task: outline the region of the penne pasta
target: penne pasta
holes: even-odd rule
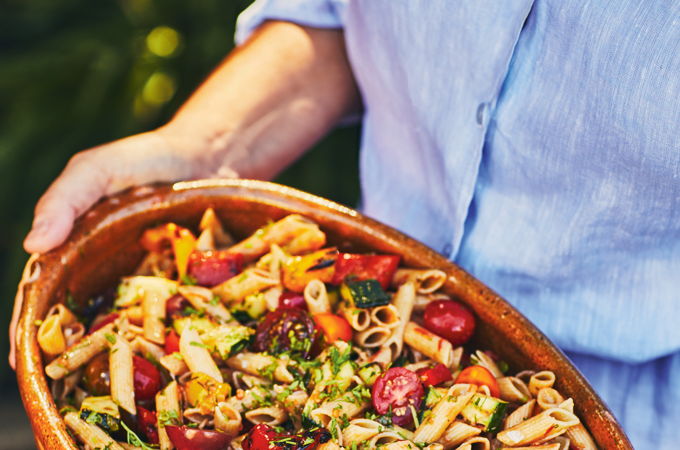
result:
[[[247,420],[256,425],[262,423],[272,426],[280,425],[288,419],[288,413],[282,407],[276,406],[266,406],[247,411],[244,415]]]
[[[215,407],[214,418],[214,423],[215,429],[232,437],[237,436],[243,426],[242,421],[241,414],[232,407],[232,406],[225,402],[221,402]]]
[[[444,449],[451,449],[461,444],[468,439],[480,434],[482,430],[481,429],[470,425],[462,421],[457,420],[452,423],[446,429],[438,442],[442,445]]]
[[[119,450],[124,450],[122,446],[114,440],[103,430],[96,425],[90,424],[80,418],[76,412],[68,412],[64,417],[65,422],[68,427],[79,440],[89,447],[94,449],[98,448],[102,449]]]
[[[361,418],[358,419],[354,419],[350,421],[348,426],[342,431],[343,445],[348,446],[354,443],[358,445],[370,439],[375,436],[383,430],[384,426],[373,420]]]
[[[61,321],[59,315],[51,315],[44,320],[40,326],[37,333],[37,341],[42,351],[49,357],[53,357],[63,353],[66,349],[66,341],[62,329]]]
[[[354,339],[355,343],[360,346],[367,349],[372,348],[379,347],[385,343],[391,336],[391,331],[387,328],[379,326],[371,326],[363,331],[356,333]]]
[[[223,302],[232,303],[238,303],[243,301],[247,296],[264,290],[279,284],[279,280],[272,277],[269,272],[261,269],[253,268],[245,270],[239,275],[229,279],[218,285],[212,288],[212,292],[221,298]]]
[[[322,281],[315,279],[309,282],[305,288],[303,294],[310,314],[316,314],[332,312],[325,285]]]
[[[598,448],[589,432],[586,429],[584,425],[579,423],[570,427],[566,431],[566,436],[569,440],[569,449],[582,450],[595,450]]]
[[[504,429],[508,429],[513,427],[523,422],[532,416],[536,402],[533,398],[516,409],[504,419]]]
[[[541,388],[538,392],[536,396],[536,401],[539,407],[544,410],[554,407],[559,407],[562,402],[564,402],[564,398],[562,396],[559,392],[552,388]]]
[[[420,425],[414,432],[413,441],[417,442],[432,443],[439,439],[476,392],[476,386],[465,384],[456,384],[451,387],[444,396],[432,409],[430,414],[425,417]]]
[[[136,415],[136,410],[134,390],[133,357],[132,347],[129,342],[119,335],[114,335],[109,339],[112,341],[109,356],[110,388],[113,401],[131,414]]]
[[[462,443],[456,450],[490,450],[491,446],[489,441],[487,438],[478,436],[469,439]]]
[[[107,349],[108,345],[107,335],[114,335],[114,324],[110,323],[99,329],[93,333],[85,337],[69,348],[56,359],[46,366],[45,371],[48,376],[53,379],[60,379],[88,362],[96,355]]]
[[[399,314],[395,306],[391,304],[387,304],[389,305],[378,306],[371,309],[370,316],[371,320],[375,325],[389,329],[396,328],[399,324]]]
[[[578,424],[580,420],[573,414],[560,408],[550,408],[525,421],[504,430],[498,433],[497,438],[504,444],[510,446],[519,446],[547,441],[565,432],[568,428]]]
[[[390,361],[395,359],[401,354],[403,347],[404,333],[407,324],[410,320],[415,298],[415,284],[409,281],[399,287],[392,301],[399,314],[399,322],[397,326],[393,328],[393,334],[387,342],[383,344],[383,347],[388,348],[391,356]]]
[[[476,364],[486,368],[496,378],[500,378],[505,377],[503,373],[498,367],[494,360],[487,354],[481,350],[477,350],[472,357],[476,360]]]
[[[223,377],[215,362],[206,348],[196,330],[188,327],[182,331],[179,345],[180,349],[180,353],[184,361],[191,372],[199,372],[208,375],[218,382],[223,383]]]
[[[551,388],[555,381],[555,374],[551,371],[542,371],[534,374],[530,377],[528,385],[530,393],[535,397],[537,395],[539,390],[543,388]]]
[[[398,287],[407,282],[414,282],[416,287],[416,292],[419,294],[429,294],[438,290],[446,281],[446,273],[440,270],[434,269],[413,269],[401,268],[396,271],[392,280],[392,285]]]
[[[246,352],[242,352],[226,360],[227,366],[244,372],[253,375],[262,375],[264,374],[271,375],[273,379],[280,382],[289,383],[295,381],[292,373],[288,370],[286,362],[282,360],[265,354]]]
[[[196,310],[204,312],[219,323],[236,323],[231,314],[213,293],[210,289],[198,286],[179,286],[178,291]]]
[[[413,322],[408,322],[406,325],[403,338],[405,343],[417,351],[434,360],[448,367],[452,367],[454,361],[453,349],[450,342],[438,336]]]
[[[159,437],[159,442],[161,450],[169,450],[174,448],[165,430],[165,426],[170,425],[181,425],[180,417],[182,417],[180,405],[180,396],[178,386],[176,381],[172,381],[160,392],[156,394],[155,401],[157,416],[157,425]]]
[[[522,380],[516,377],[501,377],[496,380],[498,384],[500,393],[500,398],[506,401],[518,403],[523,403],[529,400],[531,397],[528,387]]]

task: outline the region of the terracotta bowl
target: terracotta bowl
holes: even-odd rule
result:
[[[156,224],[171,221],[195,228],[204,209],[211,205],[236,237],[244,237],[270,220],[275,220],[291,213],[298,213],[316,220],[328,234],[330,242],[346,250],[364,250],[401,254],[405,265],[416,267],[434,267],[446,271],[450,277],[444,289],[471,307],[477,315],[479,324],[475,337],[482,349],[491,349],[509,363],[513,369],[549,369],[557,374],[557,387],[565,396],[574,398],[576,411],[602,449],[632,449],[631,445],[611,413],[578,371],[561,352],[523,316],[499,296],[463,270],[426,246],[349,208],[297,190],[271,183],[247,180],[208,180],[156,187],[137,188],[104,200],[78,221],[68,241],[57,249],[29,260],[17,297],[24,299],[18,329],[17,377],[25,408],[30,419],[38,446],[45,449],[76,449],[76,445],[70,437],[51,397],[43,370],[43,361],[37,344],[35,320],[43,318],[51,304],[63,301],[68,290],[78,302],[115,285],[120,276],[130,273],[144,254],[137,242],[143,230]]]

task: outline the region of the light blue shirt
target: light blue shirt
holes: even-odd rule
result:
[[[676,448],[680,408],[680,112],[680,2],[672,0],[410,0],[259,0],[240,16],[237,40],[242,40],[264,19],[281,19],[318,27],[343,27],[351,64],[365,103],[361,157],[362,211],[407,233],[447,255],[510,301],[570,355],[611,407],[638,448]]]

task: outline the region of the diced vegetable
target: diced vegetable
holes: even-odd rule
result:
[[[140,406],[137,406],[137,423],[138,427],[146,437],[147,441],[153,444],[159,444],[159,438],[157,426],[157,419],[156,412],[148,410]]]
[[[140,303],[145,296],[156,296],[162,300],[166,300],[172,295],[177,292],[177,282],[162,277],[146,276],[135,276],[125,278],[118,289],[118,295],[115,301],[115,306],[120,307],[125,307],[134,305]]]
[[[159,370],[150,362],[146,359],[136,355],[133,356],[134,380],[135,401],[152,400],[161,387],[161,376]]]
[[[368,255],[344,253],[339,253],[335,267],[335,271],[332,282],[334,284],[339,284],[346,281],[358,281],[370,279],[377,280],[383,289],[387,289],[399,264],[400,256],[394,255]]]
[[[352,329],[347,320],[342,317],[332,313],[321,313],[313,316],[313,318],[317,326],[324,332],[327,342],[332,343],[339,339],[345,341],[351,341],[353,333],[352,334]]]
[[[256,293],[245,297],[242,302],[238,302],[230,303],[231,312],[238,316],[238,313],[245,314],[251,319],[258,319],[264,315],[267,310],[267,305],[265,297],[262,293]]]
[[[478,393],[475,393],[469,403],[462,409],[461,414],[465,420],[474,425],[480,425],[485,427],[484,430],[488,432],[495,432],[500,428],[505,412],[508,403],[499,399]]]
[[[384,291],[379,283],[373,279],[347,282],[341,286],[340,291],[342,298],[358,308],[370,308],[387,304],[391,301],[389,295]]]
[[[374,385],[375,381],[382,371],[382,369],[378,363],[370,363],[360,368],[358,372],[360,378],[369,386]]]
[[[81,404],[81,410],[89,410],[97,413],[109,415],[116,418],[120,418],[120,412],[117,404],[113,400],[111,396],[108,395],[104,396],[96,396],[86,397]]]
[[[207,317],[189,316],[187,317],[178,317],[173,320],[173,327],[176,332],[181,336],[183,329],[188,326],[197,331],[200,336],[212,330],[218,326],[214,322]]]
[[[229,435],[217,431],[197,429],[186,426],[181,426],[167,425],[165,429],[171,442],[177,450],[194,450],[198,449],[205,450],[223,450],[227,448],[231,439]]]
[[[317,279],[323,282],[328,283],[332,280],[335,268],[335,263],[338,253],[336,248],[327,248],[308,254],[291,258],[282,268],[282,282],[285,288],[291,291],[301,293],[311,279]]]
[[[219,402],[223,402],[231,394],[231,386],[226,383],[220,383],[210,376],[200,372],[195,372],[185,384],[184,389],[187,402],[193,407],[199,408],[203,414],[207,414],[212,413],[215,407]]]
[[[416,372],[419,376],[422,382],[425,387],[434,386],[438,385],[447,381],[452,380],[452,374],[450,370],[444,365],[438,362],[434,367],[421,369]]]
[[[425,400],[425,407],[429,409],[433,408],[446,394],[447,390],[446,388],[441,388],[429,387]]]
[[[211,349],[215,353],[225,360],[247,347],[250,343],[250,339],[254,332],[252,328],[240,325],[221,325],[203,334],[202,339],[203,343]]]
[[[166,355],[174,353],[179,351],[179,336],[175,330],[171,329],[166,336],[164,347],[164,351]]]
[[[492,396],[497,397],[500,395],[500,390],[496,379],[490,371],[482,366],[474,365],[466,368],[458,375],[455,381],[456,384],[461,383],[473,384],[479,386],[484,385],[488,387]]]
[[[241,254],[233,253],[229,253],[226,251],[208,251],[204,252],[198,251],[194,251],[189,258],[188,269],[188,275],[192,277],[198,285],[212,287],[217,285],[233,277],[241,272],[243,264],[243,258]]]

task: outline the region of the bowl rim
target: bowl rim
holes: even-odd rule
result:
[[[77,220],[67,241],[59,247],[43,255],[32,255],[27,263],[17,294],[17,301],[22,301],[16,334],[17,344],[17,379],[21,396],[39,448],[78,448],[70,436],[49,391],[37,342],[36,309],[40,293],[58,284],[60,267],[77,257],[79,247],[90,237],[121,221],[152,209],[166,209],[202,196],[216,197],[227,196],[289,209],[294,208],[301,214],[315,215],[354,228],[360,227],[371,236],[394,247],[400,247],[407,244],[427,261],[427,266],[443,268],[458,291],[456,295],[464,298],[479,297],[476,301],[502,309],[501,315],[508,318],[507,325],[493,325],[497,328],[508,327],[503,331],[518,338],[521,331],[526,342],[514,342],[522,352],[534,345],[541,349],[542,358],[555,362],[564,376],[569,378],[574,390],[582,391],[595,411],[580,412],[585,425],[598,424],[606,435],[606,449],[633,449],[622,428],[606,405],[565,354],[514,307],[485,285],[454,263],[420,242],[349,207],[297,189],[267,181],[240,179],[205,179],[171,184],[157,184],[128,189],[101,200]],[[39,278],[42,284],[42,289],[35,283]],[[601,439],[595,439],[602,446]]]

